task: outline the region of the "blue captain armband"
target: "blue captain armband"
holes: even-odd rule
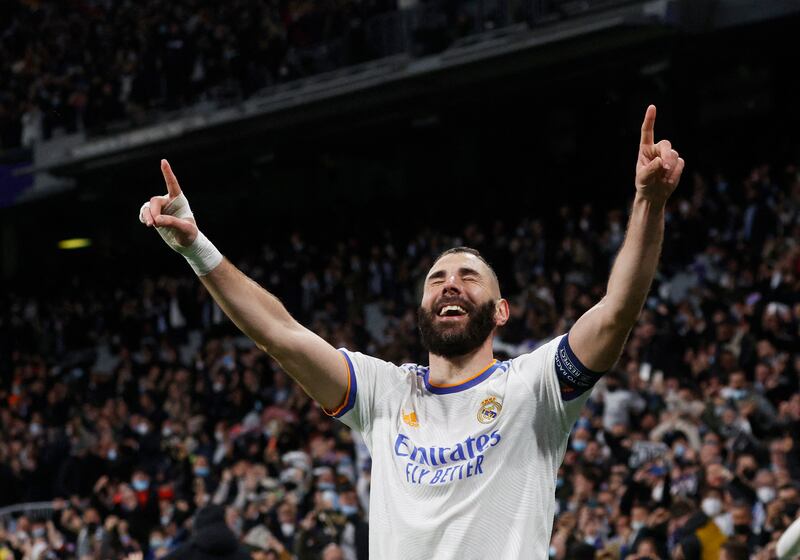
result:
[[[575,399],[592,388],[605,372],[596,372],[589,369],[580,362],[570,347],[567,335],[563,336],[558,345],[555,357],[555,370],[559,381],[562,399],[568,401]]]

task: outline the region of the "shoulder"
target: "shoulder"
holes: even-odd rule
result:
[[[415,377],[422,367],[415,364],[406,364],[398,365],[393,363],[361,352],[353,351],[343,348],[339,348],[349,368],[359,375],[378,375],[383,377],[396,378]]]

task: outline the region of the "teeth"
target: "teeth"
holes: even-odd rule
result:
[[[455,305],[450,305],[443,307],[440,311],[440,316],[445,314],[450,311],[456,311],[462,313],[466,313],[466,312],[461,306]]]

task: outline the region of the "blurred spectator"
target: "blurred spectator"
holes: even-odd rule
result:
[[[210,505],[199,510],[194,519],[192,534],[187,542],[162,558],[166,560],[247,560],[251,557],[239,544],[236,534],[226,525],[226,514],[224,508],[214,505]],[[161,533],[155,533],[155,542],[151,536],[150,549],[157,552],[163,547],[164,543]]]
[[[158,0],[132,2],[77,0],[66,3],[55,0],[6,0],[0,20],[0,79],[4,85],[0,98],[0,148],[30,147],[41,138],[79,131],[94,133],[145,123],[161,114],[198,103],[228,103],[246,98],[268,86],[403,51],[408,43],[417,56],[441,51],[459,36],[527,20],[527,11],[513,2],[504,2],[490,10],[479,10],[474,3],[397,0],[230,0],[222,3],[205,0],[174,0],[166,10]],[[747,235],[759,235],[764,215],[759,206],[748,212]],[[418,12],[413,17],[398,13],[398,9]]]

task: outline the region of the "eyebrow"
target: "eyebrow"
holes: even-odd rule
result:
[[[467,267],[460,267],[458,271],[459,276],[472,275],[481,276],[480,272],[475,269]],[[443,278],[446,276],[446,272],[444,269],[440,269],[435,272],[431,273],[428,277],[428,281],[435,279]]]

